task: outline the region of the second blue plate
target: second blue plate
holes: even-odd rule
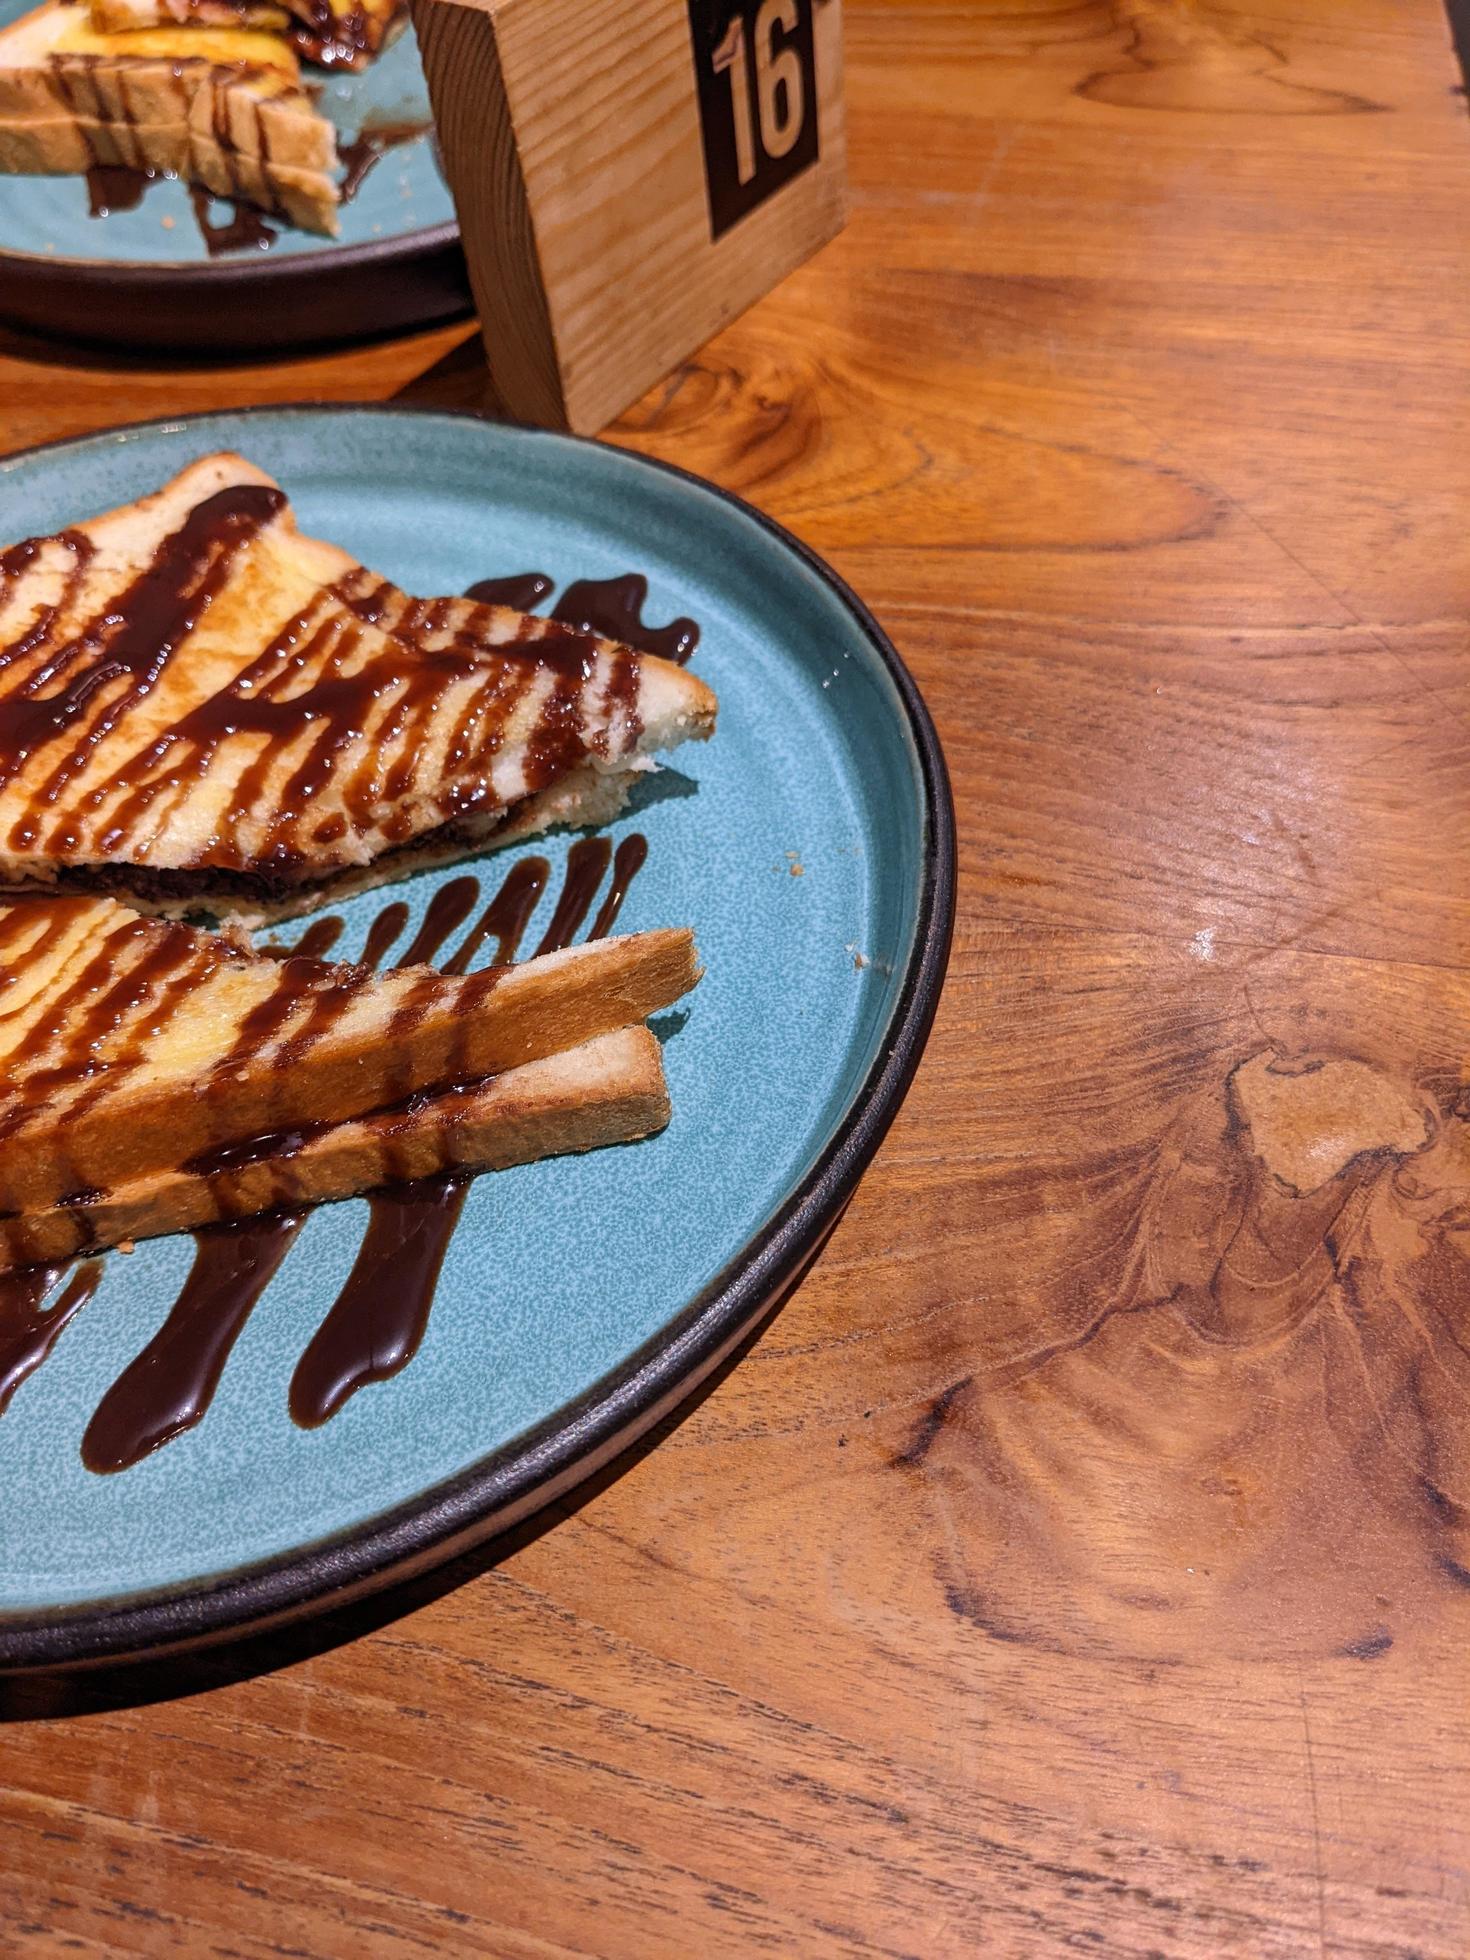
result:
[[[200,217],[184,183],[161,180],[148,186],[135,206],[92,217],[87,182],[80,176],[0,176],[0,316],[23,327],[105,343],[156,348],[252,350],[421,327],[468,311],[470,300],[454,209],[430,132],[432,111],[411,27],[365,72],[320,74],[320,109],[334,122],[349,176],[361,179],[341,211],[341,235],[329,240],[268,220],[265,250],[257,229],[231,235],[227,205],[206,202]],[[0,0],[0,28],[29,10],[35,0]]]

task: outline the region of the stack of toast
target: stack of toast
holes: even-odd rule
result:
[[[47,0],[0,33],[0,170],[21,174],[83,173],[100,166],[177,176],[215,195],[250,204],[307,230],[335,235],[340,201],[335,131],[316,106],[316,89],[302,77],[301,58],[324,67],[360,68],[396,35],[406,18],[406,0],[220,0]]]
[[[705,684],[669,662],[541,618],[463,599],[412,599],[334,547],[299,533],[281,487],[236,455],[207,456],[142,501],[0,553],[0,1268],[54,1260],[140,1237],[334,1199],[447,1171],[470,1173],[647,1135],[669,1120],[659,1049],[645,1023],[698,981],[692,935],[681,927],[600,940],[462,976],[411,965],[380,975],[360,966],[256,951],[249,929],[407,871],[559,825],[607,819],[657,750],[712,733],[717,703]]]

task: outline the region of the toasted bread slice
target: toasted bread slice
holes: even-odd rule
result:
[[[230,28],[168,26],[131,33],[98,33],[83,6],[51,0],[0,32],[0,169],[16,172],[75,172],[101,163],[178,174],[222,196],[240,198],[316,231],[335,233],[339,200],[335,133],[303,88],[295,55],[283,40],[269,33]]]
[[[101,32],[121,32],[172,24],[194,24],[218,27],[258,27],[285,33],[293,48],[318,65],[356,70],[366,67],[400,32],[407,21],[407,0],[290,0],[290,12],[268,0],[90,0],[91,24]]]
[[[658,1043],[645,1026],[621,1028],[561,1053],[517,1067],[492,1078],[319,1129],[283,1150],[280,1139],[267,1139],[259,1156],[242,1151],[212,1172],[160,1171],[96,1194],[86,1204],[59,1206],[0,1221],[0,1268],[63,1260],[75,1254],[263,1212],[343,1199],[382,1185],[457,1170],[474,1173],[633,1140],[663,1129],[670,1114]]]
[[[307,58],[323,66],[360,71],[399,35],[408,18],[407,0],[287,0],[294,18],[288,32],[294,46]]]
[[[92,28],[99,33],[126,33],[148,28],[172,25],[256,29],[279,33],[289,26],[292,17],[272,0],[90,0],[89,17]]]
[[[152,497],[0,554],[0,888],[108,891],[160,912],[201,909],[248,924],[286,916],[423,862],[462,855],[555,824],[605,820],[654,752],[712,732],[717,704],[709,688],[677,666],[547,620],[464,599],[413,600],[336,548],[299,533],[282,490],[239,456],[201,459]]]
[[[0,1212],[29,1212],[64,1203],[75,1205],[159,1171],[207,1173],[257,1153],[261,1137],[281,1139],[536,1060],[643,1019],[679,998],[698,978],[690,934],[676,929],[598,941],[460,978],[414,966],[379,976],[363,967],[254,953],[234,938],[142,916],[106,898],[26,901],[0,909]]]

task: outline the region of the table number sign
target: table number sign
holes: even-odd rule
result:
[[[414,0],[415,21],[484,338],[495,405],[518,419],[588,432],[597,430],[841,228],[846,210],[840,0]]]
[[[712,235],[716,238],[820,157],[819,114],[814,61],[813,0],[748,0],[732,9],[728,0],[689,0]]]

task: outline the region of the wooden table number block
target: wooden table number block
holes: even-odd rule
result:
[[[841,228],[846,209],[840,0],[415,0],[414,12],[446,170],[453,189],[497,405],[517,419],[586,432],[597,430]]]

